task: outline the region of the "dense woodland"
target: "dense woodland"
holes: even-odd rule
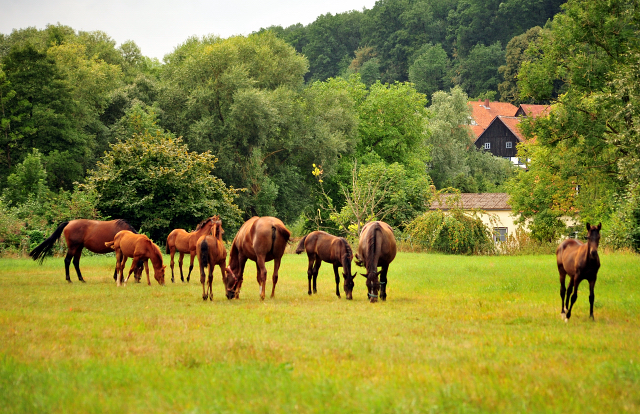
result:
[[[485,1],[475,0],[380,0],[372,9],[318,17],[312,24],[260,29],[250,36],[189,38],[160,61],[143,56],[133,40],[117,46],[107,33],[78,31],[63,25],[20,29],[0,36],[0,248],[26,250],[60,221],[75,218],[124,218],[161,243],[172,228],[193,229],[200,220],[216,213],[222,216],[228,236],[251,215],[274,215],[298,231],[320,228],[351,235],[361,222],[382,218],[402,232],[423,224],[433,192],[450,187],[463,192],[509,191],[514,209],[530,223],[533,239],[550,242],[568,231],[560,217],[603,223],[608,242],[615,247],[639,247],[640,217],[638,178],[639,10],[637,1],[606,2],[534,0]],[[468,105],[470,97],[523,103],[551,103],[550,117],[522,124],[529,139],[518,151],[530,161],[526,172],[470,145]]]

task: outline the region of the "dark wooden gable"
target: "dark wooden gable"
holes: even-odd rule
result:
[[[498,116],[492,122],[482,133],[475,142],[476,147],[491,152],[494,156],[511,158],[517,156],[517,149],[516,147],[520,140],[508,126],[503,122],[502,117]],[[489,150],[484,146],[489,143]],[[511,143],[509,148],[507,147],[507,143]]]

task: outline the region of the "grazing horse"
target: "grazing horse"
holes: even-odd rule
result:
[[[233,278],[228,284],[235,290],[235,299],[239,298],[240,289],[242,285],[245,264],[248,259],[256,262],[257,272],[257,280],[260,287],[260,297],[263,301],[265,296],[267,273],[265,263],[274,259],[274,268],[272,277],[273,285],[271,297],[274,297],[281,260],[289,240],[291,233],[279,219],[272,217],[253,217],[242,225],[235,237],[232,244],[227,272],[227,276]]]
[[[117,278],[117,285],[120,286],[123,282],[124,277],[123,273],[127,258],[132,257],[133,261],[126,280],[124,282],[128,280],[132,272],[141,272],[143,264],[150,259],[154,269],[154,277],[160,285],[164,285],[164,272],[166,267],[163,263],[161,251],[147,236],[140,234],[136,234],[126,230],[122,230],[116,234],[113,241],[106,242],[105,246],[116,251],[116,267],[119,274]],[[147,268],[147,280],[149,286],[150,284],[149,273]]]
[[[312,294],[311,282],[313,278],[313,293],[317,293],[316,285],[316,281],[322,261],[333,264],[336,286],[336,295],[340,298],[339,284],[340,278],[338,271],[339,266],[343,268],[344,287],[345,295],[348,300],[352,299],[352,293],[356,274],[351,274],[351,262],[353,258],[352,250],[347,240],[341,237],[337,237],[323,231],[313,231],[304,237],[299,243],[296,249],[296,255],[306,251],[309,261],[307,275],[308,273],[308,295]]]
[[[105,246],[105,243],[114,239],[115,234],[122,230],[128,230],[136,234],[135,229],[128,223],[124,220],[99,221],[95,220],[79,219],[66,222],[62,222],[56,229],[50,237],[45,240],[28,254],[35,260],[39,259],[41,264],[56,242],[63,232],[67,245],[68,251],[64,260],[65,266],[66,280],[71,283],[69,272],[69,266],[72,260],[78,277],[79,281],[84,282],[79,266],[79,261],[82,253],[83,247],[92,252],[101,254],[112,252],[112,249]],[[117,268],[114,274],[114,280],[116,277]]]
[[[213,228],[213,235],[204,235],[199,238],[196,244],[196,249],[200,270],[200,279],[203,289],[202,300],[210,299],[211,301],[213,297],[212,290],[213,272],[215,265],[218,265],[221,271],[224,285],[225,285],[226,295],[228,299],[233,299],[235,295],[235,290],[229,288],[227,282],[230,281],[233,283],[233,278],[227,278],[226,263],[226,259],[227,253],[222,238],[223,231],[221,221],[216,221]],[[207,284],[208,290],[205,289],[205,268],[209,266]]]
[[[591,226],[587,222],[587,242],[583,243],[574,239],[568,239],[562,242],[558,247],[556,251],[557,262],[560,278],[560,294],[562,301],[562,316],[566,311],[565,322],[569,319],[571,315],[572,308],[577,298],[578,286],[582,280],[588,280],[590,289],[590,319],[594,319],[593,313],[594,299],[594,289],[600,264],[599,256],[597,251],[600,238],[601,222],[596,226]],[[568,290],[565,287],[565,278],[568,274],[570,278]],[[565,301],[565,292],[566,294],[566,304]]]
[[[189,282],[191,273],[194,265],[194,258],[196,255],[196,244],[199,238],[204,235],[209,234],[215,221],[219,220],[219,216],[215,216],[206,219],[199,223],[194,231],[188,233],[183,229],[174,229],[167,237],[166,251],[171,257],[170,264],[172,276],[170,281],[174,282],[174,255],[176,251],[179,252],[179,265],[181,281],[184,282],[183,272],[182,268],[184,253],[190,253],[190,261],[189,272],[187,278],[187,282]]]
[[[380,288],[380,297],[383,301],[386,300],[386,294],[387,276],[389,264],[393,261],[396,255],[396,243],[392,228],[386,223],[379,221],[368,222],[362,229],[359,239],[358,251],[355,262],[359,266],[366,268],[367,274],[361,274],[367,278],[368,298],[371,303],[377,302],[378,296],[378,291]],[[377,271],[378,266],[382,267],[381,271]]]

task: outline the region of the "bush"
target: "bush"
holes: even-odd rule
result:
[[[422,246],[428,250],[445,253],[458,254],[487,254],[496,252],[491,233],[479,217],[467,214],[460,209],[453,209],[449,211],[435,210],[426,212],[409,223],[406,228],[406,232],[411,235],[413,242]]]

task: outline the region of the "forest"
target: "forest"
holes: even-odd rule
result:
[[[320,228],[352,237],[363,222],[381,218],[409,237],[424,231],[423,224],[441,228],[451,221],[429,218],[429,204],[438,191],[481,192],[509,192],[512,206],[537,242],[552,242],[569,232],[562,217],[571,217],[580,222],[602,222],[604,242],[614,248],[640,248],[639,128],[640,66],[640,13],[637,1],[614,0],[607,2],[536,0],[379,0],[372,9],[320,16],[311,24],[256,29],[253,34],[224,39],[214,35],[188,38],[160,61],[144,56],[133,39],[118,45],[105,32],[80,32],[59,24],[40,29],[27,27],[0,36],[0,251],[23,252],[41,241],[59,222],[75,218],[123,218],[161,244],[172,228],[192,229],[205,217],[220,214],[229,238],[246,218],[256,215],[277,216],[296,232]],[[523,170],[470,144],[468,99],[551,104],[550,116],[521,123],[527,140],[517,150],[528,166]],[[450,246],[443,251],[462,253],[486,251],[482,241],[462,250]]]

